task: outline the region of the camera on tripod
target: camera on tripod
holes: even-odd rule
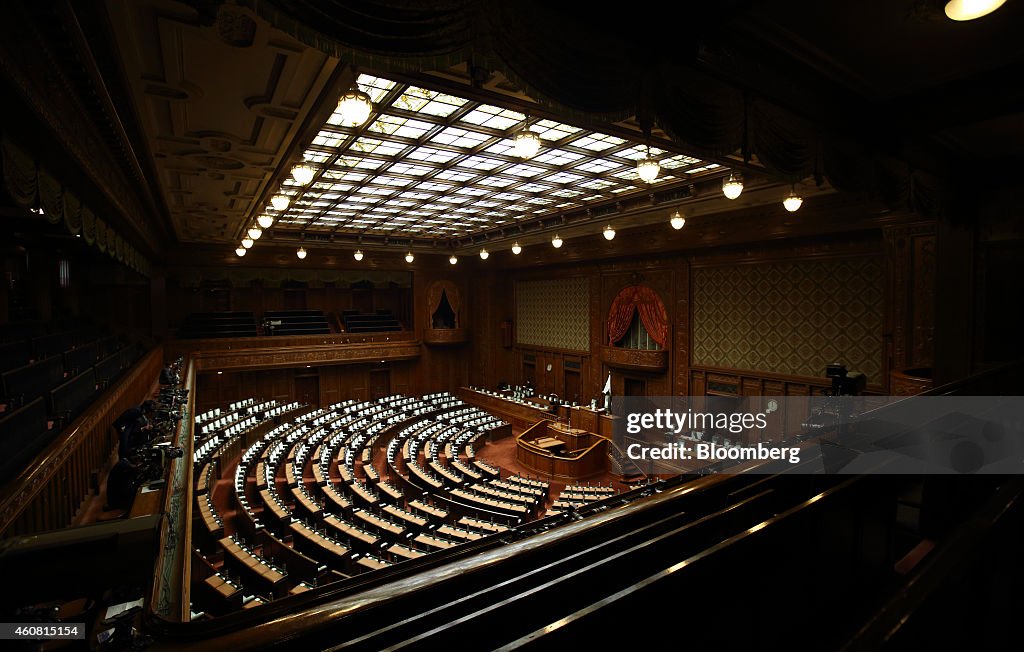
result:
[[[844,364],[832,363],[827,365],[826,370],[826,377],[830,378],[832,382],[831,396],[853,396],[858,395],[866,389],[866,377],[863,373],[856,371],[848,372]]]

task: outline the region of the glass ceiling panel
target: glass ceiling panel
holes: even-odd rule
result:
[[[357,82],[375,103],[369,124],[356,128],[344,127],[335,111],[302,156],[317,169],[316,181],[303,187],[289,177],[284,180],[281,192],[292,199],[291,206],[277,219],[289,228],[322,229],[344,233],[405,232],[440,238],[476,233],[498,225],[577,207],[625,193],[640,192],[651,187],[637,179],[635,161],[647,155],[646,144],[546,119],[530,119],[530,128],[542,138],[541,151],[528,162],[518,158],[513,146],[513,137],[527,122],[525,113],[370,75],[361,75]],[[677,153],[651,148],[663,169],[654,185],[715,171],[720,166]]]

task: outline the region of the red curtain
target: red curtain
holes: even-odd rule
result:
[[[609,345],[613,345],[617,341],[623,338],[628,330],[634,311],[634,306],[631,293],[629,292],[630,288],[626,288],[616,296],[612,303],[608,318],[608,331]]]
[[[633,318],[634,310],[639,311],[641,322],[648,333],[662,348],[666,348],[668,340],[668,316],[667,311],[657,294],[650,288],[640,285],[625,287],[613,300],[608,317],[608,328],[609,346],[624,337]]]

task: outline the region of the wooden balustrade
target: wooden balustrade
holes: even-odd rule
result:
[[[305,335],[186,339],[168,341],[164,344],[169,359],[174,359],[180,356],[187,357],[189,353],[197,351],[241,351],[252,349],[304,347],[322,345],[338,346],[343,345],[374,344],[416,341],[415,331],[408,330],[379,333],[340,333]]]
[[[152,612],[168,620],[179,621],[188,621],[190,617],[190,582],[192,557],[189,553],[192,537],[194,417],[196,378],[196,366],[192,358],[187,358],[181,379],[184,386],[189,392],[172,445],[182,448],[182,456],[171,461],[168,472],[164,506],[165,519],[162,523],[160,540],[163,544],[155,565],[150,608]]]
[[[118,443],[111,425],[122,412],[146,399],[157,380],[164,361],[164,352],[161,345],[149,352],[110,387],[101,394],[83,414],[73,421],[16,477],[11,479],[0,493],[0,536],[31,534],[68,526],[86,497],[94,490],[97,479],[102,473]]]
[[[421,354],[421,343],[417,340],[343,344],[312,344],[301,346],[278,346],[278,338],[259,338],[261,346],[251,348],[194,350],[191,356],[200,372],[214,370],[247,370],[295,367],[302,365],[328,365],[417,359]]]

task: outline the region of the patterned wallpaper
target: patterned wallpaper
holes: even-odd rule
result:
[[[869,383],[880,383],[883,351],[884,295],[884,269],[881,257],[859,257],[819,261],[772,263],[726,267],[698,268],[693,269],[693,364],[815,377],[823,377],[827,363],[839,362],[866,375]]]
[[[575,277],[538,281],[518,281],[515,288],[516,304],[516,338],[518,344],[584,351],[589,351],[589,283],[586,277]]]

